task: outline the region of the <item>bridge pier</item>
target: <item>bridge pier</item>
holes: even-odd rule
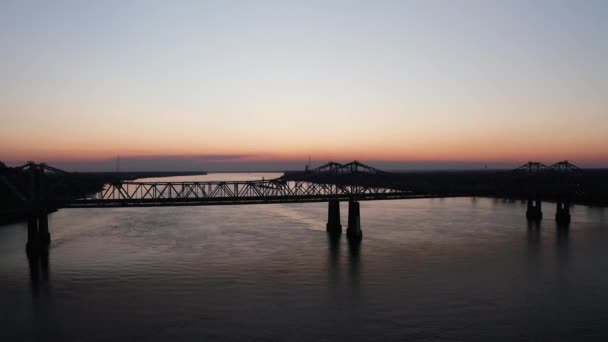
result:
[[[26,244],[26,248],[27,254],[36,254],[39,250],[41,245],[40,241],[40,237],[38,231],[38,221],[36,216],[32,215],[28,219],[28,239]]]
[[[33,214],[28,217],[28,240],[26,244],[26,251],[28,255],[37,254],[42,250],[46,249],[50,243],[50,236],[48,224],[48,213],[44,211],[38,214]]]
[[[29,177],[29,201],[30,211],[28,219],[28,240],[26,246],[26,252],[30,255],[36,255],[46,248],[50,242],[50,236],[48,224],[48,212],[45,205],[45,199],[43,195],[44,169],[44,164],[37,165],[30,162]]]
[[[354,241],[362,239],[362,232],[360,224],[360,207],[359,202],[354,200],[350,200],[349,203],[348,224],[347,231],[347,238]]]
[[[542,212],[542,208],[541,201],[537,199],[537,200],[534,201],[530,199],[528,199],[526,217],[531,220],[541,220],[543,216]]]
[[[46,211],[42,211],[38,216],[38,232],[41,243],[48,245],[50,242],[51,237],[50,235],[48,221],[48,214]]]
[[[337,200],[330,200],[328,203],[328,218],[326,228],[327,232],[333,234],[339,235],[342,231],[342,227],[340,221],[340,202]]]
[[[560,223],[570,223],[571,219],[571,217],[569,207],[570,207],[569,202],[565,201],[562,201],[558,200],[557,203],[556,213],[555,217],[557,222]]]

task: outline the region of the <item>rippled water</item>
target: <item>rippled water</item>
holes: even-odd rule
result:
[[[361,217],[364,236],[361,245],[349,245],[344,235],[336,242],[326,236],[327,204],[319,203],[305,204],[60,210],[50,216],[52,240],[48,258],[29,263],[24,249],[28,231],[23,223],[0,227],[0,341],[37,340],[222,341],[245,340],[275,341],[402,340],[524,340],[560,341],[608,339],[608,214],[605,210],[578,206],[573,208],[570,228],[555,227],[553,204],[544,203],[545,220],[538,226],[526,223],[524,203],[481,198],[454,198],[361,202]],[[198,179],[239,179],[272,178],[270,174],[209,175]],[[342,224],[346,225],[347,205],[342,203]]]

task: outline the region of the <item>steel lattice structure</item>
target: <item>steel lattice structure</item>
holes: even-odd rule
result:
[[[308,171],[308,174],[322,176],[333,176],[356,175],[371,175],[386,174],[386,172],[380,170],[363,164],[358,161],[354,161],[346,164],[342,164],[334,162],[330,162],[322,166],[316,168],[312,170]]]
[[[534,162],[530,161],[527,163],[517,168],[513,171],[517,172],[521,172],[529,174],[536,174],[552,172],[565,173],[579,173],[583,170],[571,163],[566,160],[548,166],[540,162]]]
[[[407,190],[355,185],[343,185],[321,184],[303,181],[291,181],[268,180],[264,181],[204,182],[123,182],[106,185],[103,190],[84,198],[73,199],[64,205],[65,207],[80,208],[92,207],[153,206],[210,205],[281,203],[314,202],[325,201],[332,199],[339,200],[372,200],[414,198],[419,197],[412,192]]]

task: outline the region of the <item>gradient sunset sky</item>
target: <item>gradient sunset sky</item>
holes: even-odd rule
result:
[[[163,1],[4,1],[0,2],[0,160],[15,164],[30,160],[43,161],[73,170],[113,169],[115,155],[120,154],[124,168],[164,169],[281,169],[303,165],[309,153],[315,161],[357,159],[371,163],[404,166],[420,165],[480,167],[486,165],[510,167],[532,160],[550,162],[567,159],[582,166],[608,166],[608,1]]]

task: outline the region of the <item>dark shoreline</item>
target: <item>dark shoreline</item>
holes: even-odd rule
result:
[[[209,173],[205,171],[129,171],[125,172],[75,172],[75,174],[89,175],[102,177],[107,179],[122,180],[133,180],[141,178],[159,178],[166,177],[187,176],[191,176],[206,175]]]

